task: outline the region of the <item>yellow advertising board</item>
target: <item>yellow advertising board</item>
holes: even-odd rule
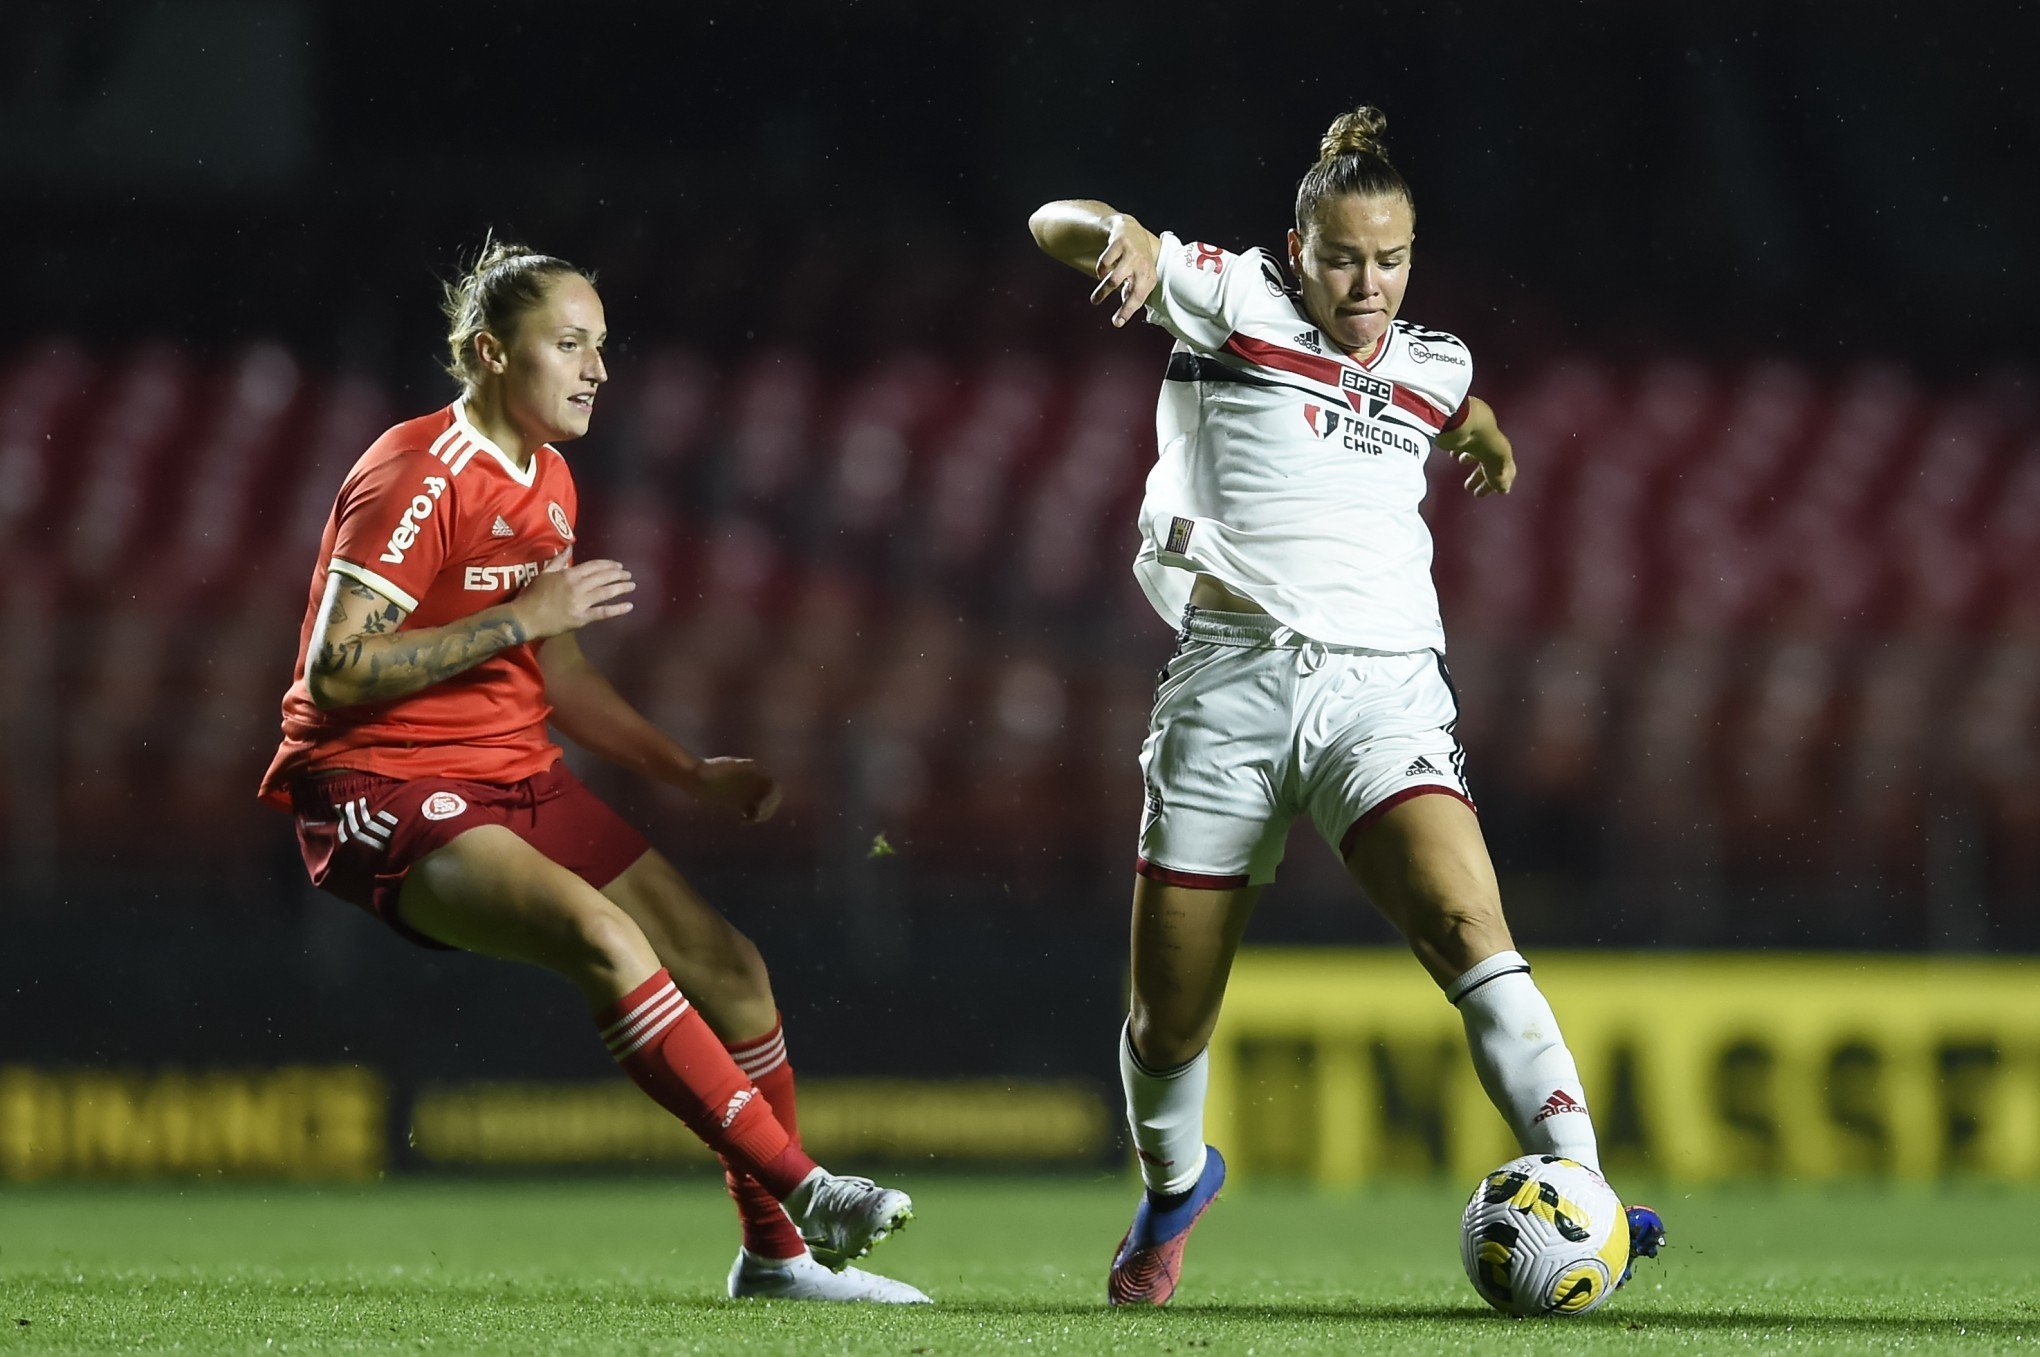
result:
[[[1530,958],[1581,1069],[1608,1171],[1695,1181],[1758,1177],[1928,1179],[1963,1173],[2012,1180],[2040,1179],[2040,962],[1991,958],[1552,952]],[[1239,956],[1213,1046],[1209,1133],[1242,1172],[1301,1176],[1336,1185],[1440,1169],[1469,1182],[1518,1151],[1472,1071],[1458,1014],[1409,954],[1399,950],[1247,949]]]
[[[372,1178],[384,1168],[387,1156],[388,1094],[381,1076],[359,1067],[296,1067],[268,1070],[135,1072],[95,1070],[53,1070],[0,1066],[0,1180],[177,1176],[230,1176],[332,1181]]]
[[[345,1181],[376,1177],[388,1168],[531,1171],[714,1165],[713,1155],[679,1123],[622,1077],[547,1083],[486,1081],[430,1086],[404,1099],[373,1070],[351,1067],[219,1071],[56,1069],[0,1065],[0,1181],[206,1177]],[[799,1107],[804,1139],[823,1154],[894,1163],[935,1159],[1005,1167],[1055,1163],[1096,1165],[1111,1149],[1115,1121],[1096,1084],[1067,1081],[847,1079],[804,1080]]]
[[[801,1082],[798,1112],[803,1141],[818,1154],[895,1162],[935,1158],[1005,1165],[1060,1161],[1095,1162],[1111,1143],[1112,1122],[1094,1087],[1085,1084],[985,1079],[946,1081],[818,1078]],[[481,1083],[435,1087],[421,1092],[413,1107],[409,1143],[425,1164],[477,1168],[576,1167],[715,1162],[708,1148],[630,1084],[617,1078],[596,1083]]]

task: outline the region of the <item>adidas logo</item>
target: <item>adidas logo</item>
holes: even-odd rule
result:
[[[1405,777],[1412,777],[1421,775],[1442,776],[1441,772],[1426,757],[1420,756],[1405,769]]]
[[[1314,354],[1322,354],[1322,349],[1317,330],[1298,333],[1291,341],[1298,346]]]
[[[746,1087],[733,1095],[726,1106],[721,1122],[721,1127],[725,1129],[729,1128],[739,1113],[755,1095],[756,1089]]]
[[[515,535],[515,531],[502,516],[496,515],[490,534],[495,537],[511,537]]]
[[[1560,1114],[1567,1113],[1584,1113],[1587,1109],[1563,1090],[1555,1090],[1546,1101],[1541,1109],[1533,1119],[1533,1125]]]

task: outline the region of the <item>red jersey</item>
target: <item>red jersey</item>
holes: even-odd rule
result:
[[[545,728],[549,711],[534,642],[505,649],[458,674],[398,699],[322,712],[311,700],[305,675],[331,573],[368,585],[409,611],[398,632],[441,626],[513,598],[549,563],[571,561],[578,498],[564,457],[543,444],[523,470],[469,422],[460,403],[388,429],[347,475],[329,518],[311,582],[295,677],[282,702],[282,742],[258,792],[263,799],[287,808],[289,782],[309,771],[345,768],[396,778],[438,777],[497,783],[515,782],[544,770],[562,756]]]

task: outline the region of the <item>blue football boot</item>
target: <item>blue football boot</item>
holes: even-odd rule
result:
[[[1206,1162],[1194,1187],[1166,1208],[1156,1207],[1152,1192],[1144,1192],[1130,1228],[1118,1247],[1108,1278],[1108,1299],[1113,1306],[1143,1303],[1163,1305],[1169,1301],[1179,1281],[1184,1247],[1191,1230],[1219,1193],[1227,1173],[1222,1155],[1208,1145]]]
[[[1661,1217],[1655,1209],[1641,1205],[1626,1207],[1626,1216],[1630,1234],[1630,1259],[1616,1285],[1618,1289],[1630,1280],[1636,1259],[1640,1257],[1654,1258],[1667,1239],[1665,1227]]]

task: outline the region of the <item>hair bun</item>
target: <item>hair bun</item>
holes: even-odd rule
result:
[[[1348,153],[1385,156],[1381,138],[1387,123],[1386,116],[1374,107],[1364,105],[1338,116],[1320,141],[1319,161],[1326,161]]]
[[[467,273],[472,278],[477,278],[494,268],[513,261],[528,258],[542,259],[547,256],[525,244],[496,239],[492,233],[485,238],[483,249]]]
[[[472,262],[459,279],[443,283],[442,313],[448,318],[449,361],[446,370],[471,393],[483,377],[473,348],[477,336],[486,331],[506,340],[513,333],[523,314],[540,304],[556,276],[572,274],[593,283],[593,276],[558,258],[544,254],[523,243],[500,239],[490,230]]]

